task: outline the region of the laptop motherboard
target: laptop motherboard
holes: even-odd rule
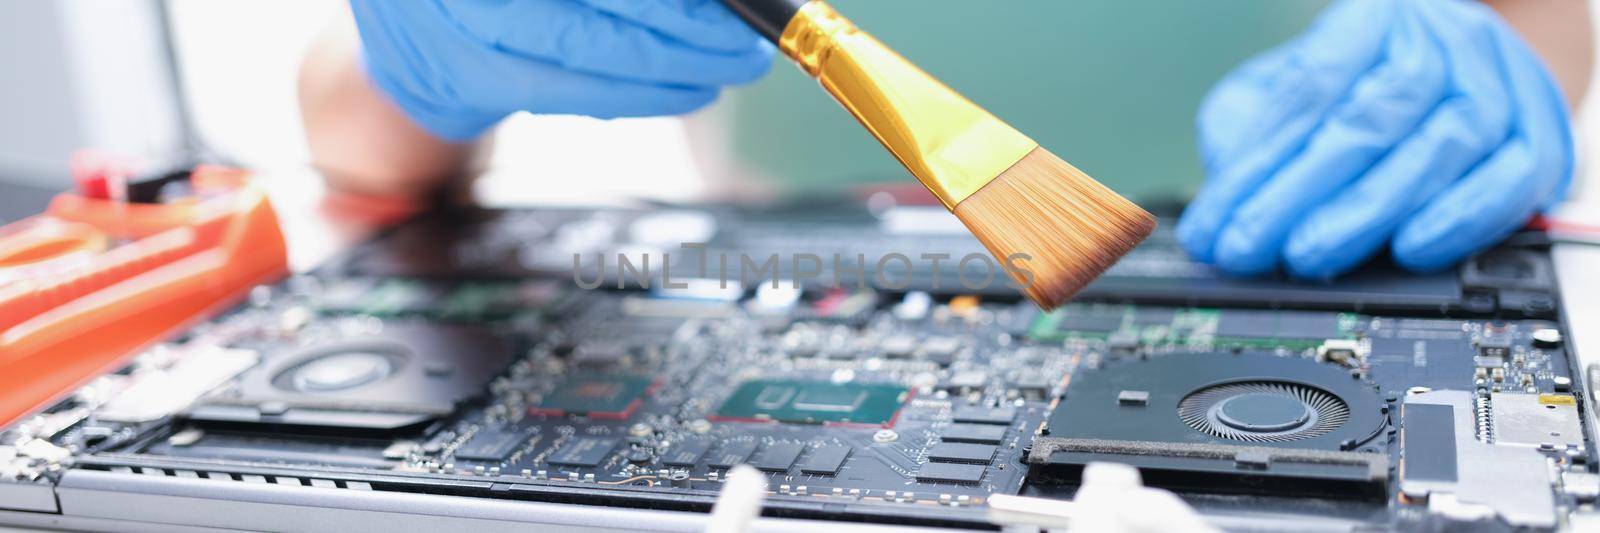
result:
[[[0,433],[0,494],[16,495],[0,509],[66,513],[75,504],[50,492],[85,472],[646,509],[709,511],[730,467],[748,463],[768,476],[767,516],[990,529],[985,503],[994,494],[1070,499],[1090,461],[1137,465],[1148,485],[1172,490],[1204,514],[1231,516],[1234,524],[1283,529],[1297,523],[1424,530],[1468,523],[1489,529],[1556,530],[1600,496],[1580,376],[1571,366],[1549,261],[1539,243],[1504,245],[1453,271],[1422,277],[1378,266],[1328,284],[1226,279],[1186,259],[1165,228],[1062,310],[1042,312],[995,279],[995,266],[961,259],[983,250],[965,233],[919,208],[754,210],[708,208],[472,210],[427,215],[388,232],[316,270],[255,291],[247,302],[133,358],[55,406]]]

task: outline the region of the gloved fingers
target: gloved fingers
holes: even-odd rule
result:
[[[1226,272],[1243,275],[1267,273],[1276,268],[1290,233],[1304,215],[1373,166],[1376,161],[1415,130],[1421,120],[1444,95],[1447,73],[1435,44],[1426,34],[1418,15],[1403,9],[1388,35],[1386,59],[1354,85],[1347,100],[1336,106],[1322,125],[1312,135],[1306,147],[1236,208],[1232,217],[1218,235],[1214,253],[1215,264]]]
[[[575,114],[604,118],[674,115],[685,113],[701,108],[715,100],[719,90],[713,87],[698,87],[644,83],[569,70],[558,65],[498,54],[487,59],[477,68],[487,68],[496,74],[488,79],[496,86],[492,96],[487,94],[482,97],[501,109],[518,109],[536,113]]]
[[[577,114],[608,118],[681,114],[706,106],[719,94],[716,88],[639,82],[571,70],[555,63],[508,54],[491,53],[478,55],[470,62],[452,61],[437,66],[429,80],[440,85],[433,90],[486,110],[523,110],[538,113]],[[442,51],[450,48],[437,44]]]
[[[562,81],[577,86],[573,90],[551,91],[540,100],[551,109],[566,114],[578,114],[602,118],[640,117],[684,114],[704,107],[717,99],[720,89],[712,87],[665,86],[611,79],[580,73],[564,72],[574,79]],[[540,109],[529,109],[536,112]]]
[[[753,42],[761,39],[749,26],[730,11],[718,0],[578,0],[594,8],[656,31],[695,47],[708,50],[735,53],[747,51]]]
[[[1236,206],[1272,176],[1286,160],[1303,147],[1306,139],[1321,121],[1322,112],[1304,112],[1304,105],[1279,107],[1294,111],[1283,114],[1282,120],[1272,119],[1273,130],[1265,139],[1252,140],[1252,144],[1224,157],[1209,156],[1201,152],[1207,163],[1209,179],[1185,209],[1175,230],[1177,239],[1191,256],[1202,262],[1214,262],[1217,236],[1230,219]],[[1201,119],[1202,139],[1207,125],[1232,121],[1227,115],[1241,113],[1219,112],[1220,106],[1208,106],[1210,116],[1203,114]],[[1307,92],[1289,91],[1284,94],[1285,99],[1303,99]],[[1250,119],[1240,118],[1243,123]]]
[[[1258,142],[1291,118],[1306,105],[1299,101],[1305,92],[1297,89],[1307,84],[1301,71],[1288,69],[1289,58],[1295,51],[1291,45],[1286,44],[1249,59],[1211,89],[1201,103],[1196,122],[1199,151],[1208,174],[1217,175],[1222,164],[1237,159],[1242,150],[1254,148],[1250,143]],[[1297,102],[1285,102],[1286,97]]]
[[[1455,95],[1444,100],[1413,134],[1332,201],[1319,207],[1294,229],[1284,249],[1284,260],[1290,272],[1301,278],[1327,279],[1353,269],[1376,253],[1396,232],[1401,223],[1428,200],[1462,176],[1504,141],[1511,130],[1511,106],[1507,88],[1501,77],[1492,15],[1445,2],[1415,2],[1407,6],[1418,10],[1447,59]]]
[[[1506,132],[1478,129],[1481,106],[1504,106],[1502,102],[1479,102],[1458,95],[1443,102],[1415,133],[1403,141],[1368,171],[1327,203],[1317,207],[1292,232],[1284,248],[1284,263],[1296,278],[1328,279],[1346,272],[1365,262],[1393,235],[1402,222],[1441,190],[1459,178],[1503,140]]]
[[[425,80],[420,77],[401,75],[428,66],[415,60],[413,55],[406,54],[403,46],[397,43],[409,43],[413,35],[423,39],[440,35],[436,23],[441,17],[424,17],[408,16],[409,10],[398,9],[380,0],[351,0],[350,4],[362,45],[361,51],[363,62],[374,81],[391,84],[408,92],[421,92]],[[411,68],[399,69],[374,69],[375,65],[403,65]],[[408,31],[400,30],[413,25],[417,26]]]
[[[1176,229],[1178,240],[1192,256],[1203,262],[1214,262],[1217,238],[1236,207],[1303,147],[1330,107],[1334,106],[1360,75],[1372,68],[1380,59],[1395,10],[1394,3],[1381,0],[1344,0],[1327,9],[1298,39],[1251,62],[1222,81],[1207,97],[1198,118],[1201,156],[1210,178],[1184,212]]]
[[[1424,272],[1441,270],[1500,240],[1524,224],[1531,215],[1560,196],[1572,178],[1574,153],[1570,121],[1562,94],[1536,56],[1509,27],[1497,22],[1494,40],[1510,91],[1510,103],[1516,108],[1514,132],[1510,139],[1462,180],[1441,193],[1402,225],[1392,244],[1392,253],[1399,265],[1414,271]],[[1487,9],[1481,6],[1463,6],[1463,9]]]
[[[1319,15],[1309,28],[1297,38],[1298,62],[1307,69],[1327,73],[1322,79],[1335,86],[1346,84],[1373,66],[1381,57],[1384,47],[1383,41],[1397,13],[1392,2],[1388,0],[1342,0]]]
[[[1378,62],[1386,34],[1396,11],[1388,1],[1349,0],[1330,7],[1298,38],[1249,60],[1216,85],[1203,101],[1197,123],[1202,157],[1210,174],[1217,175],[1221,170],[1215,163],[1240,159],[1242,152],[1254,149],[1294,119],[1307,115],[1319,115],[1336,103],[1356,79]]]
[[[1303,146],[1304,138],[1316,127],[1319,117],[1303,115],[1285,126],[1255,150],[1242,154],[1235,160],[1213,174],[1185,209],[1175,229],[1177,239],[1190,255],[1201,262],[1214,262],[1216,237],[1231,218],[1234,208],[1271,176],[1287,157]]]
[[[449,141],[468,141],[499,120],[505,114],[486,109],[482,111],[461,108],[452,98],[460,89],[451,83],[459,78],[432,75],[441,72],[448,72],[454,59],[477,55],[476,45],[448,26],[448,14],[432,3],[398,4],[380,0],[352,0],[350,4],[361,40],[362,64],[368,78],[386,94],[414,121],[435,135]],[[422,42],[429,43],[430,54],[415,54],[414,49]]]
[[[351,0],[350,5],[362,39],[362,65],[370,80],[413,120],[431,133],[448,141],[468,141],[514,110],[609,117],[677,114],[700,108],[715,99],[720,84],[757,78],[770,64],[771,48],[750,34],[745,51],[736,53],[698,48],[668,35],[669,30],[652,29],[570,0],[509,0],[498,3],[486,0],[422,0],[399,2],[383,0]],[[653,0],[697,8],[675,32],[700,30],[689,23],[699,19],[715,25],[717,14],[691,0]],[[727,18],[731,33],[749,32],[742,24]],[[529,50],[516,50],[513,45],[526,45]]]
[[[1541,200],[1538,205],[1541,209],[1552,207],[1563,199],[1572,182],[1576,157],[1570,111],[1564,93],[1540,58],[1512,28],[1487,6],[1472,2],[1462,7],[1476,12],[1492,22],[1500,52],[1499,57],[1508,58],[1503,65],[1511,82],[1511,98],[1518,111],[1517,120],[1537,158],[1538,168],[1528,179],[1529,192]]]
[[[569,0],[522,0],[510,2],[495,0],[451,0],[442,4],[469,34],[484,43],[512,55],[555,63],[576,71],[641,82],[701,86],[715,86],[752,82],[765,74],[771,63],[771,48],[751,34],[743,49],[735,52],[697,48],[652,29]],[[544,21],[544,26],[530,28],[526,21]]]
[[[1392,243],[1392,252],[1396,262],[1406,269],[1418,272],[1438,271],[1455,264],[1469,255],[1503,238],[1526,221],[1536,210],[1538,200],[1520,185],[1533,170],[1533,155],[1525,139],[1516,139],[1503,147],[1459,182],[1432,199],[1401,226]]]

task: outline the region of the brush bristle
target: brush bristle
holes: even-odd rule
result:
[[[1010,273],[1030,299],[1047,311],[1059,307],[1148,236],[1157,226],[1155,217],[1043,148],[1037,148],[1016,164],[956,206],[954,213],[1000,262],[1017,268]],[[1007,260],[1015,254],[1026,254],[1030,259]],[[1021,270],[1031,273],[1032,281]]]

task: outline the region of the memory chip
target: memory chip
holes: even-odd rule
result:
[[[1040,375],[1030,374],[1017,377],[1013,382],[1011,386],[1027,399],[1038,400],[1043,399],[1049,392],[1054,382],[1048,377]]]
[[[965,443],[942,442],[930,448],[927,454],[929,461],[936,462],[982,464],[989,464],[996,452],[996,446],[992,445]]]
[[[982,479],[986,467],[981,465],[942,463],[931,463],[925,463],[916,476],[917,481],[927,483],[978,484]]]
[[[1028,333],[1032,324],[1040,312],[1037,306],[1030,302],[1024,301],[1012,307],[1011,311],[1002,324],[1008,334],[1018,337],[1023,337]]]
[[[454,454],[455,458],[460,459],[488,461],[502,461],[525,442],[525,435],[519,430],[507,430],[496,428],[485,428],[477,433],[468,441],[457,448]]]
[[[1133,332],[1120,332],[1111,334],[1107,338],[1107,347],[1114,353],[1124,353],[1137,351],[1139,349],[1141,342],[1140,338]]]
[[[628,354],[628,346],[621,342],[613,341],[594,341],[579,344],[573,348],[568,357],[570,364],[580,368],[594,370],[610,368],[619,365]]]
[[[1474,356],[1474,363],[1476,366],[1488,368],[1499,368],[1505,366],[1505,358],[1498,356]]]
[[[1229,309],[1221,311],[1215,330],[1215,336],[1225,338],[1275,338],[1277,318],[1274,312],[1268,311],[1240,310]]]
[[[1220,338],[1253,339],[1326,339],[1341,337],[1338,313],[1282,311],[1229,310],[1221,311],[1214,334]]]
[[[553,465],[575,467],[595,467],[602,463],[617,446],[620,441],[616,438],[604,437],[579,437],[570,440],[548,457],[547,462]]]
[[[882,424],[891,421],[909,393],[906,388],[893,384],[837,383],[824,381],[780,380],[756,380],[743,383],[717,410],[717,418],[727,420],[770,420],[795,423],[843,422],[869,424]]]
[[[1486,335],[1476,342],[1479,351],[1480,357],[1500,357],[1502,359],[1511,355],[1512,343],[1510,339],[1502,335]]]
[[[1117,330],[1121,328],[1124,318],[1123,313],[1093,312],[1085,313],[1070,311],[1056,324],[1057,331],[1096,332],[1108,332]]]
[[[1008,428],[1004,426],[975,424],[953,424],[944,430],[940,438],[945,442],[960,442],[984,444],[999,444],[1003,439]]]
[[[1163,325],[1170,325],[1175,319],[1178,312],[1177,308],[1155,307],[1138,307],[1135,312],[1134,319],[1134,324],[1140,326]]]
[[[805,448],[804,443],[790,442],[778,442],[770,445],[752,462],[752,466],[762,471],[775,472],[787,472]]]
[[[671,447],[662,457],[661,462],[667,466],[680,467],[695,467],[710,448],[710,442],[706,440],[685,440]]]
[[[852,451],[852,447],[841,445],[822,445],[813,450],[800,467],[802,473],[816,475],[836,475]]]
[[[917,344],[917,338],[904,334],[890,336],[880,344],[879,350],[888,358],[906,358],[910,356],[916,348]]]
[[[642,401],[642,397],[652,384],[651,379],[635,376],[594,374],[590,375],[575,375],[564,382],[532,410],[533,414],[555,415],[576,414],[605,419],[626,419]]]
[[[1101,336],[1122,329],[1127,313],[1126,308],[1118,306],[1069,305],[1048,313],[1037,314],[1027,330],[1027,335],[1032,338],[1050,341],[1083,336]]]
[[[941,388],[952,389],[980,389],[985,385],[989,378],[988,372],[981,370],[968,370],[954,373],[946,384],[942,385]]]
[[[974,406],[964,406],[956,408],[953,413],[953,421],[960,423],[992,424],[1008,425],[1016,418],[1017,410],[1015,406],[1007,405],[994,407]]]
[[[930,337],[925,340],[918,351],[921,358],[942,366],[948,366],[953,363],[956,355],[962,347],[962,342],[959,338],[946,336]]]
[[[725,442],[720,449],[711,456],[710,465],[719,468],[728,468],[745,462],[755,450],[757,445],[755,441],[742,440]]]
[[[1339,328],[1339,314],[1333,313],[1280,311],[1277,318],[1276,337],[1284,339],[1320,339],[1337,338],[1342,334]]]

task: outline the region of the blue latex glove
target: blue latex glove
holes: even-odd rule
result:
[[[751,82],[761,77],[770,67],[773,48],[716,0],[350,0],[363,45],[363,57],[369,77],[415,121],[438,137],[455,141],[471,140],[512,112],[523,111],[546,114],[579,114],[605,118],[681,114],[713,102],[722,86]]]
[[[1562,195],[1573,174],[1574,152],[1566,102],[1541,61],[1490,8],[1470,0],[1344,0],[1329,8],[1304,35],[1245,64],[1211,91],[1198,116],[1201,154],[1210,178],[1176,226],[1180,242],[1197,258],[1236,275],[1255,275],[1273,271],[1280,263],[1298,277],[1326,279],[1356,268],[1387,244],[1400,266],[1421,272],[1441,270],[1504,238]]]

